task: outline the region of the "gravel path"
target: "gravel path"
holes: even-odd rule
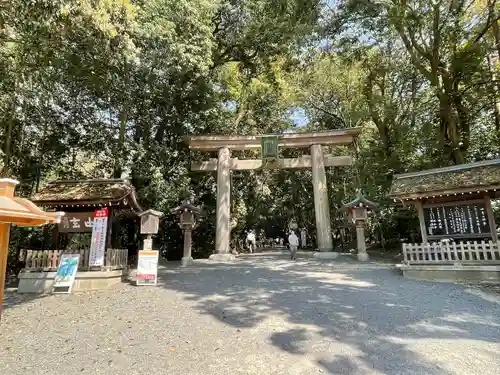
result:
[[[360,265],[343,260],[332,263],[320,263],[308,258],[292,263],[283,255],[257,255],[240,258],[230,266],[201,261],[191,268],[182,269],[173,263],[160,271],[160,284],[156,287],[139,287],[123,284],[109,290],[64,296],[29,297],[10,294],[0,327],[0,373],[9,375],[138,374],[226,375],[243,374],[353,374],[357,375],[374,374],[488,375],[500,373],[500,302],[466,292],[466,286],[406,280],[393,270],[372,264]]]

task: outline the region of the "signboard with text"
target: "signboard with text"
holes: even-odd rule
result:
[[[157,281],[157,277],[158,261],[159,251],[155,250],[150,251],[139,251],[138,258],[138,264],[136,278],[137,278],[136,285],[156,285]]]
[[[77,272],[80,256],[80,254],[62,254],[58,268],[56,274],[54,278],[53,293],[70,293]]]
[[[438,206],[424,206],[424,218],[428,236],[430,238],[441,238],[445,237],[458,238],[491,237],[491,230],[488,218],[486,207],[484,202],[478,202],[476,203],[458,203],[454,205]]]
[[[59,233],[73,233],[88,232],[92,232],[93,229],[94,213],[95,212],[92,211],[88,212],[68,212],[62,217],[61,221],[58,225]]]
[[[94,212],[94,216],[92,234],[91,244],[89,258],[89,266],[103,266],[104,264],[106,242],[107,232],[108,218],[109,212],[107,207],[103,209],[97,210]]]

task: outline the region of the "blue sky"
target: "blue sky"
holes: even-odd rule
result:
[[[297,108],[290,110],[289,118],[293,121],[294,125],[298,127],[302,127],[306,126],[309,120],[308,119],[304,109],[302,108]]]
[[[306,126],[309,121],[309,120],[304,109],[299,107],[295,107],[297,108],[290,109],[288,112],[288,118],[292,120],[293,124],[297,127],[302,127]],[[234,101],[227,101],[222,104],[226,109],[228,109],[234,112],[236,109],[236,102]]]

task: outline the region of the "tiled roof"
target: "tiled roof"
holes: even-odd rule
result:
[[[394,177],[389,196],[397,198],[416,197],[432,194],[451,193],[459,191],[463,193],[489,190],[500,188],[500,159],[486,161],[443,168],[427,170],[426,171],[396,175]]]
[[[128,181],[117,179],[111,179],[109,180],[59,180],[53,181],[44,186],[40,191],[32,196],[32,200],[38,204],[44,206],[57,206],[63,204],[101,204],[106,205],[120,203],[131,208],[135,211],[142,211],[138,203],[134,187]]]

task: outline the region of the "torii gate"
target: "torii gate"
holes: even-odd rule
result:
[[[341,156],[323,155],[323,145],[336,146],[350,145],[361,132],[361,128],[351,128],[323,132],[292,134],[239,136],[191,136],[186,138],[190,149],[208,152],[218,151],[218,157],[201,162],[191,162],[192,171],[217,171],[217,196],[215,253],[210,256],[210,260],[226,261],[235,259],[230,250],[230,170],[252,170],[265,168],[280,169],[312,168],[312,178],[313,188],[318,250],[322,252],[332,252],[333,248],[330,220],[328,194],[325,167],[348,166],[354,164],[351,156]],[[296,158],[278,159],[268,163],[258,159],[250,159],[240,160],[230,156],[231,150],[239,150],[260,149],[262,140],[271,137],[277,137],[278,147],[287,148],[310,148],[312,154]]]

